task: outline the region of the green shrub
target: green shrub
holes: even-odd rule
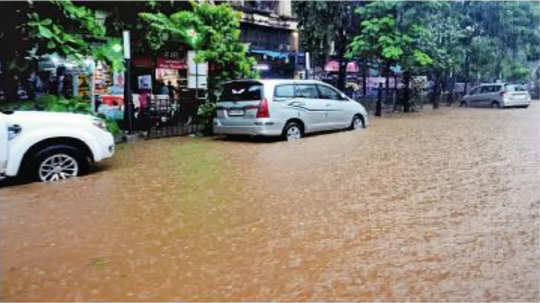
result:
[[[109,118],[106,118],[105,120],[108,131],[112,133],[114,135],[119,134],[121,131],[117,121],[113,119]]]
[[[209,134],[211,133],[213,119],[215,115],[217,106],[216,103],[211,102],[207,102],[199,106],[197,113],[197,122],[202,125],[203,125],[204,129],[204,133]]]
[[[60,112],[69,112],[85,114],[92,114],[91,104],[88,102],[78,97],[68,99],[51,95],[47,95],[37,99],[36,104],[43,107],[45,111]]]

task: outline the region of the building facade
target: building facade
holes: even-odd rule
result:
[[[295,77],[298,71],[303,69],[304,60],[304,55],[299,52],[299,40],[297,26],[297,22],[293,15],[292,8],[292,4],[290,0],[252,1],[237,0],[227,1],[237,10],[242,11],[241,28],[241,40],[249,45],[249,51],[252,56],[256,58],[257,62],[256,68],[260,71],[263,78],[291,78]]]

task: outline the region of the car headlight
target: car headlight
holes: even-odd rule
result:
[[[105,120],[104,120],[100,118],[93,118],[92,120],[92,124],[97,127],[105,131],[107,131],[107,126]]]

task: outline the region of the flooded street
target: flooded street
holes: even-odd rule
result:
[[[78,179],[56,184],[35,183],[0,187],[0,300],[71,300],[143,301],[153,300],[417,300],[421,301],[540,300],[540,102],[534,102],[528,109],[503,109],[446,108],[373,119],[366,131],[320,134],[291,143],[182,137],[144,141],[119,146],[115,158],[100,164],[94,172]]]

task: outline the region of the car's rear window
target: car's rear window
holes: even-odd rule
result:
[[[220,102],[231,101],[237,102],[238,101],[245,101],[262,100],[262,91],[263,85],[258,82],[249,82],[235,82],[229,83],[224,85],[223,90],[219,99]]]

